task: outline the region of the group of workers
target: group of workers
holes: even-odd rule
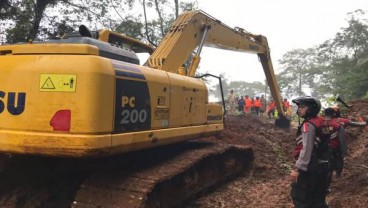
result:
[[[239,113],[252,113],[256,115],[256,116],[260,116],[265,112],[266,112],[269,118],[275,118],[276,105],[274,101],[271,99],[271,101],[266,106],[266,101],[264,95],[259,96],[257,95],[256,94],[255,98],[251,98],[247,95],[238,97],[236,97],[233,90],[231,90],[229,96],[228,95],[229,110],[229,114],[231,115],[235,115],[236,111],[236,107]],[[291,114],[291,110],[289,101],[285,98],[282,101],[283,109],[287,116]]]
[[[236,97],[233,90],[231,90],[228,98],[229,106],[229,114],[231,115],[235,115],[236,110],[236,106],[237,106],[237,110],[242,113],[249,113],[253,112],[256,116],[260,116],[263,111],[264,113],[264,108],[263,108],[265,101],[265,99],[263,95],[261,97],[257,96],[255,98],[251,98],[250,99],[248,95],[237,97]]]
[[[336,177],[340,177],[343,169],[344,157],[347,152],[347,147],[345,141],[345,134],[344,129],[347,125],[358,126],[365,126],[367,122],[355,122],[341,117],[340,112],[338,108],[325,108],[323,117],[319,115],[321,108],[321,104],[319,100],[313,97],[307,96],[303,96],[291,101],[298,106],[297,113],[299,117],[303,118],[303,122],[299,126],[296,141],[296,146],[292,156],[296,159],[295,165],[290,174],[290,179],[292,183],[291,196],[295,207],[300,208],[311,208],[328,207],[326,200],[326,196],[330,189],[329,188],[334,171],[336,171]]]
[[[267,114],[269,118],[275,118],[276,103],[275,102],[272,98],[268,105],[266,109]],[[287,98],[284,98],[282,101],[282,107],[285,113],[285,116],[291,116],[292,112],[291,111],[291,107],[289,102]]]

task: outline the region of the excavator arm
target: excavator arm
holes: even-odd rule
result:
[[[220,21],[214,18],[202,11],[193,11],[184,13],[178,17],[157,48],[149,58],[146,64],[151,67],[169,72],[176,73],[193,77],[200,61],[200,53],[203,46],[211,47],[234,51],[257,54],[261,62],[268,83],[270,87],[272,96],[276,103],[277,109],[283,120],[285,113],[282,107],[281,96],[277,84],[270,56],[270,52],[267,40],[265,36],[251,34],[240,28],[231,28]],[[182,70],[182,65],[192,56],[195,49],[197,49],[192,59],[190,66],[188,70]]]

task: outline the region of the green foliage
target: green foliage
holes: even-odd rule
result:
[[[0,43],[3,42],[11,43],[28,41],[28,39],[37,39],[41,40],[52,37],[61,36],[69,32],[83,24],[92,30],[104,29],[117,30],[117,31],[153,44],[157,45],[167,30],[172,21],[176,18],[175,12],[191,10],[196,8],[196,3],[192,2],[184,3],[177,0],[173,1],[163,0],[101,0],[97,1],[75,0],[0,0]],[[147,17],[148,14],[154,14],[143,20],[143,16]],[[136,12],[141,10],[142,13]]]
[[[368,87],[368,65],[366,60],[368,59],[368,28],[365,11],[358,10],[348,14],[348,26],[342,28],[340,32],[336,33],[335,37],[311,49],[297,49],[287,52],[280,61],[283,70],[277,76],[280,87],[283,93],[290,95],[303,95],[306,91],[302,90],[307,88],[311,95],[316,96],[321,98],[330,96],[334,94],[340,94],[349,99],[358,99],[367,95]]]
[[[115,31],[121,33],[123,33],[128,36],[136,39],[140,40],[144,39],[144,34],[142,33],[144,26],[139,20],[137,17],[131,16],[129,16],[127,17],[117,25]]]
[[[315,64],[316,62],[316,54],[314,49],[312,48],[308,49],[295,49],[284,54],[281,60],[278,61],[281,67],[281,72],[277,75],[281,91],[289,97],[294,96],[301,96],[306,94],[304,89],[312,87],[315,83],[314,79],[317,73]]]

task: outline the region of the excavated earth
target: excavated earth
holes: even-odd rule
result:
[[[291,153],[294,147],[294,141],[296,130],[297,122],[292,125],[293,127],[290,132],[275,129],[268,119],[264,118],[257,119],[248,116],[228,117],[228,125],[226,130],[222,134],[218,142],[241,144],[246,144],[252,147],[255,154],[255,165],[251,177],[247,176],[239,177],[228,182],[205,194],[192,203],[187,205],[187,207],[249,207],[253,208],[286,207],[294,207],[289,196],[290,190],[289,171],[295,161],[291,158]],[[331,187],[331,192],[328,197],[329,208],[364,208],[368,207],[368,127],[354,127],[350,126],[346,128],[348,148],[348,154],[345,159],[345,165],[342,177],[338,179],[334,178]],[[358,121],[361,117],[364,121],[368,114],[368,100],[357,100],[349,103],[352,107],[346,109],[346,115],[349,119]]]
[[[199,207],[253,207],[257,208],[282,207],[293,207],[289,194],[290,190],[289,173],[294,162],[291,156],[294,144],[297,122],[293,122],[291,130],[282,130],[274,127],[274,120],[263,117],[255,117],[251,115],[226,116],[225,130],[218,136],[203,138],[184,143],[148,150],[101,159],[92,159],[78,160],[72,159],[29,157],[10,155],[0,155],[0,207],[133,207],[143,201],[147,202],[141,207],[169,207],[173,206],[190,208]],[[334,178],[328,200],[331,207],[368,207],[368,127],[347,127],[347,140],[349,147],[349,152],[346,158],[344,171],[341,178]],[[353,107],[347,109],[347,116],[351,119],[365,118],[368,114],[368,100],[351,101]],[[217,164],[213,163],[221,159],[212,156],[213,152],[224,152],[223,158],[229,158]],[[242,166],[241,175],[230,176],[225,173],[237,171],[235,166]],[[175,163],[176,168],[167,168],[172,161],[180,157],[180,163]],[[153,189],[158,189],[156,196],[144,195]],[[195,160],[196,157],[211,158],[199,161]],[[197,174],[202,167],[205,175]],[[178,203],[171,200],[175,198],[180,199]],[[152,186],[153,183],[159,183],[159,186]],[[235,150],[236,154],[227,154]],[[221,181],[219,177],[227,179]]]

